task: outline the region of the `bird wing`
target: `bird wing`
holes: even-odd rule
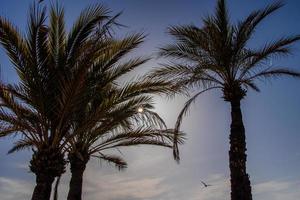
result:
[[[206,185],[206,183],[202,181],[200,181],[205,187]]]

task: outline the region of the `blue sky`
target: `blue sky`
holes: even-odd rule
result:
[[[84,191],[85,200],[95,200],[99,197],[104,200],[158,200],[183,200],[210,200],[229,199],[228,140],[230,121],[230,106],[222,100],[220,92],[216,91],[202,95],[192,108],[189,116],[185,118],[182,128],[189,135],[186,143],[181,149],[182,164],[178,165],[172,160],[171,151],[148,147],[131,148],[122,152],[130,167],[125,172],[119,172],[115,169],[104,164],[100,166],[97,161],[91,161],[85,174]],[[300,132],[300,80],[284,78],[259,83],[262,93],[249,92],[242,104],[247,139],[248,169],[253,187],[254,198],[258,200],[294,200],[300,197],[299,187],[300,181]],[[166,26],[192,23],[201,27],[201,18],[213,12],[216,1],[208,0],[187,0],[183,1],[175,0],[84,0],[60,0],[65,7],[67,24],[68,28],[82,9],[88,5],[95,3],[105,3],[114,13],[124,11],[119,21],[129,27],[118,30],[118,36],[137,31],[142,31],[148,34],[146,41],[136,53],[140,55],[153,55],[154,59],[143,66],[139,73],[145,73],[163,61],[156,59],[155,55],[157,48],[171,41],[166,32]],[[11,155],[6,154],[13,139],[0,139],[0,195],[2,200],[29,199],[31,194],[34,181],[34,175],[30,174],[27,165],[30,158],[30,152],[22,152]],[[263,22],[259,27],[250,43],[251,47],[258,47],[265,42],[287,35],[300,33],[299,16],[300,1],[294,0],[286,0],[286,5]],[[31,0],[1,0],[0,15],[9,18],[21,31],[25,31],[28,9]],[[275,1],[267,0],[229,0],[228,4],[232,21],[243,18],[253,10],[261,8]],[[162,97],[157,97],[156,106],[156,111],[160,113],[167,122],[170,127],[174,126],[176,118],[186,98],[178,97],[172,100],[167,100]],[[2,69],[2,80],[9,82],[16,82],[17,78],[11,64],[5,54],[0,49],[0,62]],[[271,62],[300,70],[300,43],[294,46],[294,54]],[[63,178],[60,198],[64,199],[70,174],[66,174]],[[202,189],[200,179],[213,184],[211,188]],[[48,4],[47,0],[43,4]]]

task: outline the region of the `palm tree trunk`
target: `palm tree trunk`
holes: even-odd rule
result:
[[[66,162],[64,158],[64,156],[59,150],[47,147],[46,147],[38,150],[39,151],[34,151],[32,158],[30,162],[30,169],[36,176],[36,185],[31,200],[49,200],[51,195],[52,184],[54,181],[55,177],[58,177],[62,175],[65,171],[65,166]]]
[[[252,200],[251,187],[249,176],[246,172],[246,162],[247,158],[246,151],[246,146],[245,129],[243,124],[242,115],[240,107],[240,100],[232,100],[231,103],[231,113],[232,121],[231,125],[230,142],[230,147],[229,156],[230,164],[229,162],[230,167],[231,185],[231,200]]]
[[[70,161],[71,174],[71,178],[69,186],[69,191],[68,195],[67,200],[81,200],[82,196],[82,188],[83,174],[86,167],[86,162],[85,162],[80,159],[76,157],[72,157],[74,158]]]
[[[55,178],[48,175],[42,174],[38,174],[36,177],[36,186],[35,186],[31,200],[49,200],[51,195],[52,184]]]

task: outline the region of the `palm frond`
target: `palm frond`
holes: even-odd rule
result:
[[[289,69],[281,68],[270,68],[272,69],[267,69],[257,73],[247,79],[252,80],[253,80],[257,78],[273,78],[283,76],[289,76],[297,78],[300,78],[300,72]]]
[[[249,40],[254,31],[258,24],[259,24],[268,16],[274,12],[279,9],[284,5],[281,0],[277,2],[272,4],[263,9],[252,12],[245,20],[241,21],[235,29],[236,29],[235,47],[234,47],[236,52],[238,52],[243,48],[244,48],[246,44]]]
[[[241,69],[241,72],[239,78],[243,78],[246,75],[250,73],[251,75],[251,71],[256,68],[261,66],[259,64],[268,59],[271,57],[274,57],[280,55],[286,55],[290,53],[290,46],[295,42],[300,40],[300,36],[296,34],[296,36],[285,37],[275,41],[275,42],[265,45],[262,49],[255,51],[251,51],[246,54],[246,61],[250,60],[245,67]]]
[[[193,67],[187,65],[172,63],[174,64],[164,64],[163,63],[162,68],[154,69],[150,75],[149,74],[149,78],[160,79],[173,79],[178,78],[182,79],[185,78],[189,78],[194,75],[194,71]]]
[[[118,156],[114,155],[106,155],[102,153],[98,154],[100,155],[92,155],[92,157],[98,158],[98,159],[106,161],[106,162],[114,164],[115,166],[118,170],[123,170],[127,168],[127,164],[125,160],[122,158]]]
[[[0,18],[0,41],[11,61],[16,68],[18,72],[19,72],[21,76],[24,76],[24,71],[25,65],[24,61],[26,57],[26,53],[28,52],[27,48],[21,34],[19,32],[8,20],[1,17]]]
[[[74,55],[75,56],[78,52],[76,52],[76,51],[81,44],[87,40],[87,38],[91,33],[98,23],[104,20],[108,19],[108,15],[109,11],[108,9],[101,5],[95,5],[87,8],[83,11],[81,13],[79,17],[75,23],[68,37],[67,42],[67,49],[66,47],[67,55],[67,63],[71,63],[71,59],[75,59]]]
[[[249,87],[250,88],[257,92],[260,92],[260,89],[258,87],[252,80],[248,79],[244,79],[239,81],[247,88]]]
[[[210,90],[219,88],[221,87],[212,87],[201,91],[196,94],[186,102],[183,108],[180,112],[180,113],[177,118],[177,119],[175,126],[174,133],[173,150],[173,154],[174,158],[178,163],[180,160],[178,145],[178,137],[177,137],[179,132],[183,117],[186,115],[189,109],[190,105],[194,102],[195,102],[196,98],[203,93]]]
[[[120,91],[118,94],[119,101],[125,101],[131,98],[136,97],[141,95],[154,94],[161,94],[176,93],[176,89],[172,87],[174,83],[168,80],[157,80],[156,78],[148,77],[141,77],[128,82],[124,83],[122,87],[119,89]]]
[[[125,147],[134,146],[143,145],[160,146],[165,147],[172,148],[172,145],[164,142],[162,141],[155,140],[149,139],[135,139],[137,140],[129,141],[125,141],[117,143],[110,147],[108,148]]]
[[[25,129],[24,128],[16,126],[6,126],[2,124],[4,123],[1,123],[0,126],[1,126],[0,129],[0,137],[5,137],[10,135],[15,134],[19,132],[21,132]]]
[[[26,149],[28,149],[34,146],[35,144],[34,142],[28,139],[21,139],[14,143],[14,145],[8,152],[8,154],[15,153],[13,152],[20,151]]]
[[[65,52],[65,47],[66,37],[64,19],[64,9],[56,5],[56,7],[52,6],[51,5],[50,12],[50,17],[49,38],[49,46],[50,54],[53,66],[52,67],[58,68],[62,64]]]
[[[108,37],[112,37],[113,36],[114,28],[117,27],[124,27],[124,25],[119,23],[117,20],[122,14],[122,12],[119,12],[108,20],[107,22],[103,23],[100,22],[97,27],[96,30],[94,37],[95,35],[96,40],[104,39]]]
[[[20,119],[14,115],[10,113],[6,112],[2,109],[0,109],[0,118],[1,122],[7,124],[9,126],[18,127],[19,130],[29,130],[35,132],[35,128],[30,125],[30,123],[29,123],[24,120]]]
[[[97,68],[101,68],[102,71],[105,71],[113,67],[119,61],[130,52],[134,49],[138,47],[144,40],[146,36],[142,33],[136,33],[128,36],[122,39],[118,40],[111,41],[109,48],[105,49],[106,50],[102,52],[102,57],[99,57],[97,63],[94,64],[100,66]]]
[[[223,35],[224,40],[225,38],[224,42],[227,42],[228,35],[230,30],[229,23],[230,25],[229,18],[226,3],[226,1],[224,0],[219,0],[217,4],[216,11],[215,10],[216,14],[215,19],[214,19],[216,23],[218,28]]]
[[[149,58],[134,58],[136,59],[131,59],[128,61],[124,63],[117,65],[113,68],[106,72],[108,74],[107,77],[106,82],[109,83],[113,82],[118,79],[122,76],[130,72],[136,68],[141,66],[143,64],[150,60]]]

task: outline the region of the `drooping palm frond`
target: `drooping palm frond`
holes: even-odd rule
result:
[[[255,74],[249,77],[248,76],[248,80],[254,80],[260,78],[266,79],[267,78],[274,78],[282,76],[288,76],[286,75],[293,77],[300,77],[300,72],[294,70],[282,68],[272,68],[270,69],[266,69]]]
[[[167,129],[160,129],[148,128],[144,128],[137,128],[133,130],[121,131],[116,132],[118,133],[112,133],[112,132],[104,134],[100,137],[98,139],[90,150],[91,154],[108,149],[113,149],[117,147],[124,146],[129,146],[141,144],[141,145],[146,144],[151,144],[161,146],[172,147],[172,142],[174,138],[173,130]],[[184,136],[183,133],[178,133],[178,143],[182,144],[184,140]]]
[[[187,101],[182,109],[179,114],[177,118],[174,130],[174,134],[173,149],[173,154],[174,158],[178,163],[180,160],[178,144],[180,144],[180,141],[178,141],[178,135],[182,121],[183,117],[188,113],[189,108],[191,105],[191,104],[195,102],[198,96],[207,91],[219,88],[222,88],[217,86],[215,87],[211,87],[203,90],[199,92],[192,97]],[[180,138],[180,135],[179,136]]]
[[[275,58],[278,56],[285,56],[291,53],[291,49],[290,49],[292,44],[300,39],[300,38],[299,34],[295,36],[291,36],[287,38],[282,38],[270,44],[265,45],[263,48],[255,51],[249,51],[245,56],[245,63],[237,73],[239,72],[240,73],[238,77],[239,79],[243,79],[245,75],[246,76],[250,74],[260,70],[262,71],[269,67],[270,66],[263,65],[263,63],[267,60],[271,58]]]
[[[17,126],[7,126],[2,123],[0,125],[0,137],[5,137],[5,136],[20,132],[21,132],[25,129]]]
[[[8,154],[13,153],[17,151],[21,151],[22,150],[31,148],[35,146],[35,145],[32,140],[28,139],[24,138],[26,139],[17,140],[19,141],[15,142],[14,146],[7,152],[10,153]]]
[[[11,25],[7,19],[1,18],[0,19],[0,24],[1,30],[0,28],[1,38],[1,44],[4,48],[11,61],[14,65],[15,66],[20,69],[24,68],[24,63],[21,61],[27,56],[23,55],[25,54],[27,50],[25,44],[25,43],[19,32],[16,28]]]
[[[42,127],[41,120],[40,116],[36,112],[26,105],[25,106],[24,102],[20,103],[14,94],[10,92],[9,87],[5,87],[4,85],[1,85],[0,92],[0,103],[1,101],[0,113],[1,135],[2,137],[17,133],[22,133],[26,138],[29,143],[30,139],[31,141],[30,145],[36,144],[42,140],[42,136],[43,132]]]
[[[118,170],[123,170],[127,168],[127,164],[126,161],[124,161],[121,157],[114,155],[106,155],[102,153],[99,153],[99,155],[93,155],[91,156],[99,159],[101,160],[99,161],[103,160],[109,163],[110,165],[110,163],[114,164],[117,169],[118,167]]]

